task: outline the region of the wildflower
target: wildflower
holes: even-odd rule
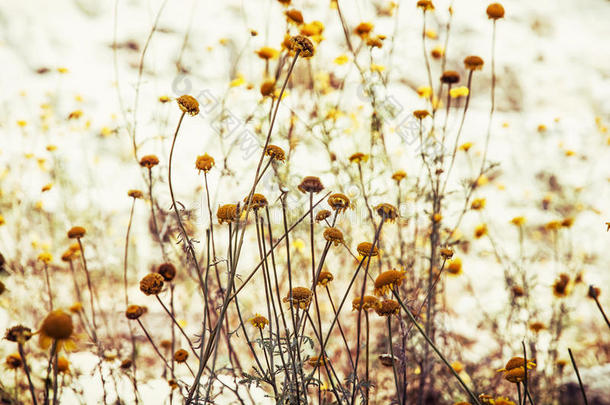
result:
[[[268,201],[264,195],[255,193],[252,196],[250,207],[255,211],[268,205]],[[248,197],[245,197],[243,201],[246,205],[248,201]]]
[[[285,153],[283,149],[275,145],[268,145],[264,153],[272,159],[280,161],[285,161]]]
[[[69,374],[70,372],[70,362],[66,358],[62,356],[58,356],[57,361],[57,371],[60,373]]]
[[[430,87],[426,86],[421,86],[423,87],[420,87],[416,90],[418,95],[422,98],[430,98],[432,95],[432,91]]]
[[[321,271],[318,277],[317,285],[326,286],[329,282],[333,280],[334,278],[333,274],[328,271]]]
[[[169,263],[164,263],[159,266],[157,270],[157,273],[161,275],[166,282],[170,282],[175,278],[176,274],[176,269],[174,265],[168,262]]]
[[[368,46],[372,48],[382,48],[383,46],[383,40],[386,37],[379,35],[378,36],[372,37],[367,38],[366,42],[367,46]]]
[[[525,371],[524,366],[525,366],[525,362],[524,358],[520,357],[513,357],[507,362],[505,367],[501,369],[497,370],[497,372],[504,372],[504,378],[509,381],[515,383],[520,382],[524,380]],[[528,359],[527,364],[527,369],[532,369],[536,367],[535,361]]]
[[[316,222],[320,222],[330,217],[331,216],[331,212],[328,210],[322,210],[317,213],[315,218]]]
[[[83,115],[83,112],[80,110],[77,110],[70,112],[67,119],[69,120],[78,119]]]
[[[417,7],[422,9],[425,13],[425,11],[430,11],[434,10],[434,6],[431,0],[418,0],[417,3]]]
[[[413,114],[417,119],[421,120],[425,118],[430,115],[429,111],[425,110],[415,110],[413,113]]]
[[[167,350],[171,349],[172,344],[171,340],[165,339],[163,340],[161,340],[160,345],[163,349]]]
[[[569,217],[564,219],[561,221],[561,226],[566,228],[570,228],[573,224],[574,223],[574,219],[573,217]]]
[[[291,1],[292,0],[278,0],[280,4],[281,3],[284,6],[286,6],[290,5]]]
[[[74,314],[77,314],[83,311],[83,306],[81,302],[74,302],[69,308],[70,312]]]
[[[443,73],[440,79],[442,83],[447,84],[454,84],[460,81],[460,76],[458,72],[449,70],[444,72]]]
[[[369,156],[365,154],[359,152],[355,152],[357,153],[352,154],[349,158],[350,163],[361,164],[359,163],[367,162],[369,158]]]
[[[345,195],[340,193],[337,193],[330,195],[328,199],[328,203],[331,208],[339,213],[346,210],[350,206],[350,202],[349,198]]]
[[[8,355],[5,360],[5,364],[6,368],[12,370],[16,370],[21,368],[23,363],[21,357],[19,353],[14,353]]]
[[[448,247],[444,247],[440,249],[441,258],[442,257],[445,259],[449,259],[453,256],[454,252],[451,248]]]
[[[510,222],[514,225],[519,227],[523,225],[525,222],[525,217],[521,216],[516,217],[512,218]]]
[[[362,242],[357,246],[357,250],[359,254],[365,257],[369,256],[372,257],[377,256],[379,253],[377,247],[373,246],[373,244],[369,242]]]
[[[343,234],[339,229],[333,227],[330,227],[326,228],[323,234],[324,238],[329,242],[335,244],[333,245],[337,246],[340,244],[344,243]]]
[[[483,404],[489,405],[493,405],[495,404],[494,397],[491,395],[484,394],[480,394],[478,398],[481,402]]]
[[[558,278],[555,282],[552,287],[554,296],[558,298],[562,298],[567,296],[569,292],[568,286],[570,278],[567,274],[561,273]]]
[[[313,22],[305,24],[300,28],[300,34],[303,35],[310,37],[314,37],[314,39],[321,36],[324,30],[324,24],[319,21],[313,21]]]
[[[440,59],[444,54],[444,49],[442,46],[438,45],[431,50],[431,56],[436,59]]]
[[[304,20],[302,14],[299,10],[294,9],[290,9],[285,12],[285,14],[288,20],[298,25],[298,24],[302,24]]]
[[[72,334],[74,329],[72,320],[70,315],[61,310],[55,310],[50,312],[43,321],[39,331],[39,346],[43,349],[48,349],[52,342],[56,342],[58,351],[64,348],[69,351],[74,349],[75,345],[72,339]]]
[[[131,359],[123,359],[119,367],[123,370],[127,370],[131,368],[133,364]]]
[[[6,330],[4,338],[9,341],[22,344],[22,345],[29,340],[30,340],[33,334],[30,328],[22,325],[16,325]]]
[[[465,152],[468,152],[473,145],[472,142],[466,142],[461,145],[460,145],[459,149]]]
[[[183,95],[177,98],[177,102],[181,111],[188,114],[192,116],[196,116],[199,112],[199,104],[197,100],[193,97],[189,95]]]
[[[462,272],[462,262],[460,258],[459,257],[448,261],[446,270],[449,274],[454,275],[456,276],[461,274]]]
[[[511,287],[511,291],[514,297],[516,298],[521,297],[525,295],[525,291],[524,290],[521,286],[515,285]]]
[[[133,189],[128,191],[128,196],[135,199],[139,199],[143,198],[143,192],[139,190]]]
[[[164,96],[160,96],[158,100],[160,102],[165,104],[166,103],[170,101],[171,101],[170,97],[165,95]]]
[[[375,310],[379,307],[380,303],[376,297],[370,295],[366,295],[362,298],[358,297],[352,300],[352,310],[360,310],[361,305],[363,310]]]
[[[399,170],[393,173],[395,174],[392,175],[392,179],[399,183],[401,181],[407,176],[406,172],[402,170]]]
[[[443,219],[442,214],[438,213],[434,213],[432,216],[432,221],[436,223],[440,222]]]
[[[160,293],[164,285],[164,278],[160,274],[154,273],[149,273],[140,280],[140,289],[144,294],[149,295],[156,295]]]
[[[480,224],[475,227],[474,237],[478,239],[487,234],[487,225],[485,224]]]
[[[68,238],[73,239],[78,239],[83,238],[86,232],[85,228],[80,226],[74,226],[69,230],[67,234]]]
[[[263,97],[271,97],[274,95],[275,87],[275,81],[273,80],[266,80],[261,84],[260,88],[260,92]]]
[[[381,364],[386,367],[393,367],[394,364],[398,361],[398,357],[385,353],[387,354],[382,354],[378,356],[378,358]]]
[[[53,185],[54,184],[50,183],[45,185],[41,188],[41,192],[45,192],[50,191]]]
[[[516,403],[512,401],[505,397],[499,397],[495,399],[493,403],[495,405],[516,405]]]
[[[463,364],[462,363],[458,361],[455,361],[451,363],[451,366],[458,374],[462,372],[464,368]]]
[[[476,210],[480,210],[484,208],[486,204],[486,200],[483,198],[478,198],[480,199],[475,199],[471,204],[471,209]]]
[[[398,314],[400,310],[399,304],[396,300],[390,299],[389,300],[385,300],[381,302],[377,308],[375,309],[376,313],[380,316],[390,316],[394,314]]]
[[[550,221],[544,225],[544,229],[548,231],[556,231],[561,228],[561,222],[557,220],[553,220],[551,221]]]
[[[300,56],[306,58],[313,56],[315,52],[314,44],[306,37],[301,35],[297,35],[290,38],[290,49],[296,52],[298,51]]]
[[[503,7],[500,3],[492,3],[487,7],[486,12],[488,16],[489,19],[491,19],[495,20],[500,19],[504,17],[505,11]]]
[[[539,333],[541,330],[546,329],[546,328],[545,324],[539,321],[534,321],[529,324],[529,329],[535,333]]]
[[[388,292],[394,288],[400,286],[402,283],[402,281],[405,277],[406,271],[402,270],[397,270],[393,269],[380,273],[375,280],[374,285],[374,290],[375,294],[379,296],[384,294]]]
[[[260,58],[266,60],[275,59],[278,55],[279,51],[275,49],[270,47],[265,46],[254,52],[260,57]]]
[[[159,160],[157,156],[155,155],[144,155],[140,160],[139,164],[143,167],[150,169],[155,166],[159,164]]]
[[[398,216],[397,208],[388,203],[383,203],[376,206],[375,210],[382,219],[384,221],[394,222]]]
[[[46,264],[50,263],[52,260],[52,255],[48,252],[43,252],[39,254],[37,259],[42,262]]]
[[[601,293],[601,289],[592,285],[589,286],[589,287],[587,296],[592,299],[596,300],[599,297]]]
[[[302,181],[298,187],[299,190],[304,193],[318,193],[324,189],[323,185],[318,177],[310,176],[306,176]]]
[[[220,206],[217,211],[217,217],[220,225],[225,222],[229,224],[236,221],[239,217],[239,207],[234,204],[225,204],[227,205]]]
[[[344,54],[340,55],[334,59],[334,63],[338,65],[342,65],[348,62],[349,60],[348,56]]]
[[[478,56],[474,55],[470,55],[472,56],[467,56],[464,60],[464,65],[467,70],[480,70],[483,68],[484,62],[482,58]]]
[[[469,95],[469,90],[468,88],[464,86],[459,86],[461,87],[457,87],[450,90],[450,97],[453,98],[465,97]]]
[[[312,367],[316,367],[322,365],[324,365],[328,359],[327,358],[327,357],[323,355],[324,356],[312,356],[306,361],[308,365]]]
[[[178,363],[185,363],[189,356],[189,354],[186,350],[182,349],[178,349],[174,354],[174,360]]]
[[[203,171],[205,173],[209,172],[214,165],[215,165],[215,161],[213,157],[212,157],[206,153],[204,155],[200,155],[197,157],[195,165],[199,172]]]
[[[363,39],[367,37],[370,33],[373,30],[374,26],[372,23],[368,22],[362,22],[356,26],[354,30],[354,33],[359,36]]]
[[[311,290],[305,287],[294,287],[291,292],[287,297],[283,298],[283,302],[291,302],[294,307],[300,308],[304,310],[308,308],[311,302],[311,299],[313,294]]]
[[[133,320],[137,319],[145,313],[147,312],[147,308],[142,306],[136,305],[129,305],[125,311],[125,315],[127,319]]]

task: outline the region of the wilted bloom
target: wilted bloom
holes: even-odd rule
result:
[[[393,269],[380,273],[375,280],[374,285],[374,290],[375,294],[379,296],[384,294],[388,292],[394,288],[400,286],[402,283],[402,281],[405,277],[406,271],[402,270],[397,270]]]
[[[350,206],[350,202],[349,198],[345,195],[340,193],[336,193],[328,196],[328,203],[331,208],[339,213],[346,210]]]
[[[301,35],[297,35],[290,38],[290,49],[295,52],[299,51],[299,55],[306,58],[310,57],[314,55],[315,49],[313,43],[305,36]]]
[[[592,299],[596,300],[599,297],[601,293],[601,289],[592,285],[589,286],[589,287],[587,296]]]
[[[283,149],[275,145],[268,145],[264,153],[272,159],[280,161],[285,161],[285,153]]]
[[[399,360],[397,357],[390,354],[382,354],[378,356],[378,358],[381,364],[386,367],[393,367],[394,364]]]
[[[10,370],[16,370],[21,368],[23,363],[21,357],[19,353],[12,353],[7,356],[5,360],[5,367]]]
[[[64,348],[68,351],[74,350],[75,346],[74,342],[72,339],[72,334],[74,329],[72,320],[70,315],[61,310],[54,310],[45,317],[39,330],[39,346],[44,349],[48,349],[52,342],[56,341],[58,351]]]
[[[234,204],[225,204],[227,205],[220,206],[217,211],[217,217],[220,225],[225,222],[230,224],[235,221],[239,218],[239,213],[238,206]]]
[[[155,155],[144,155],[140,160],[139,164],[143,167],[150,169],[155,166],[159,164],[159,160],[157,156]]]
[[[320,222],[330,217],[331,216],[331,212],[328,210],[322,210],[317,213],[315,218],[317,222]]]
[[[338,229],[333,227],[329,227],[327,228],[326,228],[323,234],[324,237],[327,241],[332,243],[336,246],[343,243],[344,241],[343,237],[343,233]]]
[[[335,278],[334,277],[331,272],[327,271],[321,271],[318,277],[317,285],[325,286],[331,281]]]
[[[497,370],[499,372],[504,372],[504,378],[510,382],[517,383],[523,381],[525,376],[525,362],[524,358],[520,357],[514,357],[509,360],[504,368]],[[527,360],[527,369],[532,369],[536,367],[536,364],[534,360]]]
[[[373,24],[369,22],[362,22],[356,26],[354,30],[355,33],[362,38],[366,38],[374,28]]]
[[[434,10],[434,6],[431,0],[418,0],[417,3],[417,7],[422,9],[424,12]]]
[[[257,313],[254,317],[249,320],[249,321],[254,327],[259,329],[262,330],[266,327],[265,326],[269,324],[269,322],[267,318]]]
[[[487,7],[486,11],[489,19],[491,19],[496,20],[504,17],[505,11],[503,7],[500,3],[492,3]]]
[[[567,296],[569,292],[569,288],[570,276],[565,273],[561,273],[558,278],[552,286],[553,290],[553,294],[558,298],[562,298]]]
[[[539,333],[542,330],[546,329],[546,328],[545,324],[539,321],[534,321],[529,324],[529,329],[535,333]]]
[[[73,239],[83,238],[86,232],[85,228],[79,226],[75,226],[70,229],[67,234],[68,238]]]
[[[377,247],[373,246],[373,244],[369,242],[362,242],[357,246],[357,250],[359,254],[365,257],[369,256],[374,257],[372,256],[377,256],[379,253]]]
[[[128,196],[135,199],[139,199],[143,198],[143,192],[139,190],[133,189],[128,191]]]
[[[480,70],[483,68],[484,62],[482,58],[478,56],[474,55],[470,55],[472,56],[467,56],[464,60],[464,65],[467,70]]]
[[[209,172],[214,165],[215,165],[215,161],[213,157],[212,157],[206,153],[203,155],[201,155],[197,157],[195,165],[199,172],[204,171],[205,173]]]
[[[260,88],[260,92],[263,97],[272,97],[274,96],[275,88],[275,81],[270,79],[271,80],[266,80],[261,84]]]
[[[440,249],[441,258],[442,257],[445,259],[449,259],[453,256],[454,252],[451,248],[448,247],[444,247]]]
[[[397,182],[399,182],[402,180],[407,176],[406,172],[402,170],[397,170],[399,171],[394,172],[391,178]]]
[[[177,102],[181,111],[188,114],[192,116],[196,116],[199,112],[199,104],[197,100],[193,97],[189,95],[183,95],[177,98]]]
[[[140,289],[144,294],[149,295],[156,295],[160,293],[164,285],[164,277],[157,273],[149,273],[140,280]]]
[[[425,110],[415,110],[413,113],[414,117],[420,120],[421,120],[425,118],[430,115],[429,111]]]
[[[299,190],[304,193],[317,193],[323,190],[324,187],[319,178],[314,176],[306,176],[302,181],[298,187]]]
[[[182,349],[178,349],[174,354],[174,360],[178,363],[185,363],[189,356],[189,354],[186,350]]]
[[[255,193],[252,196],[250,207],[255,211],[268,205],[268,201],[264,195]],[[243,201],[245,203],[244,208],[246,208],[247,207],[248,197],[245,197]]]
[[[127,319],[133,320],[137,319],[145,313],[147,312],[147,308],[142,306],[136,305],[129,305],[125,311],[125,315]]]
[[[382,219],[384,221],[394,222],[398,216],[398,213],[396,207],[387,203],[383,203],[376,206],[375,210]]]
[[[164,263],[159,266],[157,270],[157,273],[161,275],[166,282],[170,282],[175,278],[176,274],[176,270],[175,266],[171,263],[167,262],[169,263]]]
[[[22,325],[16,325],[6,330],[5,335],[5,339],[12,342],[19,343],[23,345],[26,341],[30,340],[33,334],[30,328]]]
[[[294,287],[291,292],[292,298],[288,295],[287,297],[283,298],[283,302],[292,302],[293,306],[304,310],[308,308],[310,304],[313,293],[309,288],[303,287]]]
[[[400,305],[396,300],[390,299],[388,300],[383,300],[378,306],[375,310],[379,316],[390,316],[394,314],[398,314],[400,310]]]
[[[380,304],[378,299],[374,296],[366,295],[362,298],[358,297],[352,300],[352,310],[359,310],[361,305],[363,310],[373,310],[377,309]]]
[[[442,74],[440,79],[442,83],[449,84],[454,84],[459,82],[460,80],[460,76],[458,72],[449,70],[450,71],[446,71]]]
[[[521,286],[515,285],[511,287],[511,291],[513,295],[515,298],[524,296],[525,295],[525,291],[524,290]]]

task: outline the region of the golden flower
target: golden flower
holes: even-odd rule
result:
[[[560,298],[566,297],[569,292],[568,284],[569,285],[570,278],[566,273],[561,273],[558,278],[555,282],[552,287],[555,297]]]
[[[80,118],[83,114],[84,113],[80,110],[76,110],[71,112],[70,112],[68,116],[68,120],[76,119]]]
[[[394,288],[400,286],[402,283],[402,281],[405,277],[406,271],[402,270],[397,270],[393,269],[380,273],[375,280],[374,285],[374,290],[375,294],[379,296],[384,294],[388,292]]]
[[[468,152],[471,148],[473,145],[473,143],[471,142],[466,142],[461,145],[460,145],[459,149],[465,152]]]
[[[417,3],[417,7],[422,9],[424,12],[430,10],[434,10],[434,6],[431,0],[418,0]]]
[[[359,152],[355,152],[357,153],[352,154],[349,158],[350,163],[355,163],[357,164],[368,161],[369,156],[365,154]]]
[[[556,231],[561,228],[561,222],[557,220],[553,220],[551,221],[550,221],[544,225],[544,229],[548,231]]]
[[[275,49],[270,47],[265,46],[254,52],[260,57],[260,58],[266,60],[275,59],[278,55],[279,51]]]
[[[12,342],[19,343],[23,345],[26,341],[30,340],[33,334],[30,328],[22,325],[16,325],[6,330],[5,335],[5,339]]]
[[[70,374],[70,362],[66,358],[62,356],[58,356],[57,361],[57,371],[60,373]]]
[[[524,290],[521,286],[515,285],[511,287],[511,291],[514,297],[517,297],[515,298],[521,297],[525,295],[525,291]]]
[[[504,17],[505,11],[503,7],[500,3],[492,3],[487,7],[486,12],[488,16],[489,20],[490,19],[496,20]]]
[[[494,398],[492,395],[484,394],[480,394],[478,398],[481,402],[482,404],[489,405],[494,405],[495,403]]]
[[[197,157],[195,165],[199,172],[204,171],[205,173],[209,172],[214,165],[215,165],[215,161],[213,157],[212,157],[206,153],[203,154],[205,155],[200,155]]]
[[[471,56],[467,56],[464,60],[464,65],[467,70],[480,70],[483,68],[484,62],[482,58],[478,56],[474,55],[469,55]]]
[[[370,295],[366,295],[362,298],[358,297],[352,300],[352,310],[360,310],[360,306],[362,306],[362,310],[375,310],[379,307],[380,303],[376,297]]]
[[[508,381],[514,383],[518,383],[524,381],[525,375],[525,371],[523,367],[519,367],[509,370],[505,371],[503,377]]]
[[[497,370],[497,372],[509,371],[515,369],[524,367],[524,361],[525,361],[523,357],[517,357],[512,357],[506,364],[504,368],[500,369]],[[527,367],[528,369],[532,369],[536,367],[536,362],[534,361],[536,360],[528,359],[527,363]]]
[[[192,116],[196,116],[199,112],[199,104],[197,100],[193,97],[189,95],[183,95],[177,98],[177,102],[181,111],[188,114]]]
[[[324,26],[322,22],[318,21],[312,21],[311,23],[307,23],[303,25],[300,29],[300,34],[303,35],[310,37],[318,37],[322,34],[324,30]]]
[[[315,218],[317,222],[320,222],[330,217],[331,216],[331,212],[328,210],[322,210],[317,213]]]
[[[372,30],[373,30],[374,26],[372,23],[368,22],[362,22],[356,26],[354,30],[354,33],[364,39],[364,38],[369,37],[368,36]]]
[[[289,21],[290,21],[297,24],[302,24],[304,20],[302,14],[299,10],[294,9],[290,9],[285,12],[285,14]]]
[[[129,305],[125,311],[125,315],[127,319],[133,320],[137,319],[145,313],[147,312],[147,308],[142,306],[136,305]]]
[[[256,211],[257,210],[265,207],[268,205],[268,201],[264,195],[256,193],[252,195],[251,204],[251,208]],[[249,196],[245,197],[243,201],[245,204],[244,208],[248,207],[247,206],[248,197]]]
[[[164,277],[157,273],[149,273],[140,280],[140,290],[146,295],[156,295],[160,293],[164,285]]]
[[[436,59],[440,59],[444,54],[444,49],[442,46],[438,45],[431,50],[431,56]]]
[[[517,226],[521,226],[526,222],[525,217],[521,216],[516,217],[512,218],[510,222],[514,225]]]
[[[176,270],[175,266],[171,263],[167,262],[160,265],[159,266],[157,270],[157,273],[161,275],[166,282],[170,282],[175,278],[176,274]]]
[[[460,275],[462,272],[462,262],[460,258],[459,257],[448,261],[446,270],[449,274],[454,275]]]
[[[546,329],[546,328],[545,324],[539,321],[534,321],[529,324],[529,329],[535,333],[539,333],[542,330]]]
[[[46,264],[50,263],[52,260],[52,255],[48,252],[43,252],[38,255],[37,260],[42,262]]]
[[[189,354],[186,350],[182,349],[178,349],[174,354],[174,360],[178,363],[185,363],[189,356]]]
[[[413,113],[414,117],[415,117],[420,120],[424,119],[425,118],[430,115],[429,111],[427,110],[415,110]]]
[[[300,308],[304,310],[308,308],[310,304],[313,293],[309,288],[303,287],[294,287],[291,292],[292,298],[290,298],[290,293],[287,297],[283,298],[283,302],[291,302],[294,307]]]
[[[83,310],[83,306],[81,302],[74,302],[69,308],[70,312],[76,314],[77,314]]]
[[[254,317],[249,320],[250,323],[256,328],[263,330],[269,323],[268,319],[262,315],[256,313]]]
[[[454,252],[451,248],[447,247],[444,247],[440,249],[441,258],[442,257],[445,259],[449,259],[452,257],[453,257]]]
[[[573,217],[569,217],[564,219],[561,221],[561,226],[566,228],[570,228],[573,224],[574,223],[574,219]]]
[[[321,271],[318,277],[317,285],[325,286],[331,281],[335,278],[334,277],[332,273],[328,271]]]
[[[220,206],[217,211],[217,217],[220,225],[225,222],[230,224],[235,221],[239,218],[239,209],[237,205],[233,204],[225,204],[227,205]]]
[[[449,84],[454,84],[459,82],[460,80],[460,76],[458,72],[449,70],[450,71],[446,71],[442,74],[440,79],[442,83]]]
[[[260,92],[263,97],[271,97],[274,95],[275,87],[275,81],[270,79],[263,82],[260,87]]]
[[[289,49],[295,52],[299,52],[299,56],[306,58],[312,57],[315,52],[315,48],[313,44],[310,39],[305,36],[301,35],[297,35],[290,38],[290,42],[289,43],[290,47]]]
[[[139,199],[143,198],[143,192],[139,190],[133,189],[132,189],[127,192],[128,196],[135,199]]]
[[[350,206],[350,202],[349,198],[345,195],[341,193],[336,193],[329,196],[327,201],[331,208],[339,213],[346,210]]]
[[[326,228],[323,234],[324,237],[327,241],[332,243],[336,246],[343,243],[344,241],[343,237],[343,233],[338,229],[333,227],[329,227],[327,228]]]
[[[401,170],[397,170],[392,176],[392,179],[396,181],[397,182],[399,182],[405,178],[406,178],[407,175],[405,171]]]
[[[375,47],[378,48],[382,48],[383,46],[383,39],[386,38],[381,36],[377,35],[379,36],[371,37],[367,38],[366,42],[367,46],[369,46],[373,48]]]
[[[324,356],[311,356],[306,362],[309,366],[314,367],[322,365],[324,365],[328,359],[327,358],[327,357],[323,355]]]
[[[76,347],[72,338],[72,334],[74,329],[72,320],[70,315],[61,310],[55,310],[50,312],[43,321],[39,331],[39,346],[44,349],[48,349],[53,341],[57,341],[57,349],[58,351],[64,348],[68,351],[72,350]]]
[[[158,100],[160,102],[165,104],[166,103],[170,101],[171,101],[170,97],[165,95],[164,96],[160,96]]]
[[[592,299],[596,300],[599,297],[601,293],[601,289],[592,285],[589,286],[589,287],[587,296]]]
[[[21,368],[23,363],[21,357],[19,353],[12,353],[7,356],[5,360],[5,365],[7,369],[14,370],[19,369]]]
[[[68,238],[73,239],[78,239],[84,237],[84,236],[86,232],[85,228],[80,226],[74,226],[69,230],[67,234]]]
[[[486,200],[483,198],[480,198],[473,200],[471,204],[471,209],[476,210],[480,210],[484,208],[486,204]]]
[[[376,206],[375,210],[382,219],[384,221],[394,222],[398,216],[398,213],[396,207],[388,203],[383,203]]]
[[[485,235],[486,235],[488,230],[486,224],[480,224],[475,227],[475,229],[474,234],[475,238],[480,238]]]
[[[383,300],[375,310],[379,316],[390,316],[394,314],[398,314],[400,310],[400,305],[396,300],[391,299],[387,300]]]
[[[306,176],[302,181],[298,187],[299,190],[304,193],[318,193],[324,189],[324,187],[319,178],[314,176]]]
[[[360,242],[362,243],[358,244],[357,249],[358,253],[363,256],[366,257],[370,256],[371,257],[377,256],[379,253],[377,247],[373,246],[373,244],[369,242]]]
[[[459,361],[455,361],[451,363],[451,366],[458,374],[462,372],[464,368],[463,364]]]
[[[285,154],[284,150],[280,147],[275,145],[268,145],[264,153],[272,159],[280,161],[285,161]]]

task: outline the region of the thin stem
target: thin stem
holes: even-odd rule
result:
[[[580,388],[584,401],[585,405],[588,405],[588,401],[586,395],[583,383],[574,357],[571,348],[568,348],[568,350],[575,373],[576,373]]]
[[[18,343],[18,351],[20,355],[25,373],[28,381],[28,384],[30,392],[32,399],[33,405],[37,405],[37,400],[34,387],[30,373],[30,370],[26,360],[26,358],[23,347],[22,343]]]

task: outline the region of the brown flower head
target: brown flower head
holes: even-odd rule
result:
[[[74,226],[69,230],[67,234],[68,238],[73,239],[83,238],[86,232],[85,228],[80,226]]]
[[[48,349],[53,341],[57,342],[57,350],[59,350],[63,347],[67,350],[72,350],[75,346],[71,338],[74,328],[71,316],[67,313],[61,310],[54,310],[45,317],[39,330],[39,346],[44,349]]]
[[[529,329],[535,333],[538,333],[543,330],[547,328],[546,327],[544,323],[539,321],[534,321],[529,324]]]
[[[358,297],[352,300],[352,310],[360,310],[360,306],[362,306],[362,310],[375,310],[379,307],[380,303],[376,297],[370,295],[366,295],[362,298]]]
[[[306,362],[309,366],[314,367],[320,366],[325,364],[328,360],[329,359],[325,356],[311,356]]]
[[[515,285],[511,287],[511,291],[514,297],[521,297],[525,295],[525,291],[524,290],[521,286]]]
[[[388,299],[390,300],[383,300],[380,304],[376,309],[376,313],[380,316],[390,316],[394,314],[398,314],[400,310],[400,306],[398,302],[392,299]]]
[[[303,178],[303,179],[298,188],[301,192],[306,193],[318,193],[324,189],[324,187],[321,181],[318,177],[312,176],[307,176]]]
[[[159,164],[159,160],[157,156],[155,155],[144,155],[140,160],[139,164],[143,167],[150,169],[155,166]]]
[[[125,313],[126,318],[132,320],[138,319],[141,316],[147,312],[147,308],[143,306],[135,305],[129,305],[126,310]]]
[[[291,292],[292,298],[291,300],[290,295],[286,296],[288,297],[283,298],[283,302],[292,302],[293,307],[299,308],[304,310],[308,308],[310,304],[313,293],[309,288],[303,287],[294,287]]]
[[[328,271],[321,271],[318,277],[317,285],[325,286],[331,281],[335,278],[334,277],[332,273]]]
[[[339,246],[337,245],[344,243],[343,234],[339,229],[333,227],[329,227],[327,228],[326,228],[323,234],[324,238],[329,242],[334,243],[335,246]]]
[[[295,52],[299,52],[299,56],[306,58],[312,57],[315,53],[315,49],[313,44],[310,39],[305,36],[301,35],[297,35],[290,38],[290,49]]]
[[[395,206],[387,203],[383,203],[376,206],[375,210],[382,219],[384,221],[394,222],[398,216],[398,212]]]
[[[127,192],[128,196],[135,199],[139,199],[143,198],[143,192],[140,190],[134,189],[132,189]]]
[[[30,328],[22,325],[16,325],[6,330],[5,335],[5,339],[9,341],[23,344],[27,341],[30,340],[33,334]]]
[[[67,358],[63,357],[64,356],[59,356],[57,359],[57,371],[60,373],[69,374],[70,372],[70,363]]]
[[[193,97],[189,95],[183,95],[177,98],[177,102],[181,111],[185,112],[192,116],[196,116],[199,112],[199,104],[197,100]]]
[[[284,150],[280,147],[275,145],[268,145],[265,151],[265,154],[271,158],[271,159],[279,161],[285,161],[285,154]]]
[[[351,164],[352,163],[359,164],[363,162],[367,162],[369,158],[369,156],[365,154],[360,152],[357,152],[353,154],[348,158]]]
[[[565,274],[566,273],[561,273],[558,278],[552,286],[555,297],[560,298],[566,297],[569,293],[569,285],[570,279],[569,275]]]
[[[385,353],[387,354],[382,354],[378,356],[378,358],[381,364],[386,367],[393,367],[393,366],[399,359],[395,356],[391,355],[393,354]]]
[[[174,360],[178,363],[185,363],[189,356],[189,354],[186,350],[182,349],[178,349],[174,354]]]
[[[302,14],[299,10],[294,9],[290,9],[285,12],[285,14],[288,20],[296,24],[302,24],[304,20]]]
[[[504,17],[505,11],[503,7],[500,3],[492,3],[487,7],[486,12],[488,16],[489,19],[491,19],[495,20],[500,19]]]
[[[200,173],[202,171],[206,173],[210,171],[213,166],[215,165],[215,161],[213,157],[212,157],[206,153],[203,155],[201,155],[197,157],[195,165],[197,169],[198,169]]]
[[[372,31],[374,27],[373,23],[367,22],[362,22],[356,26],[354,30],[354,33],[364,39],[365,38],[369,36],[369,35]]]
[[[521,357],[515,356],[517,357],[512,357],[506,364],[504,368],[497,370],[497,372],[510,371],[518,368],[522,368],[524,367],[525,361],[523,357]],[[527,367],[528,369],[532,369],[536,367],[536,364],[535,360],[529,359],[528,359],[527,363]]]
[[[440,249],[440,251],[441,257],[444,259],[449,259],[453,256],[454,252],[451,248],[447,247],[444,247]]]
[[[175,278],[176,274],[176,270],[175,266],[171,263],[167,262],[160,265],[159,266],[157,270],[157,273],[161,275],[166,282],[170,282]]]
[[[350,206],[350,202],[349,198],[345,195],[341,193],[336,193],[328,196],[328,203],[331,208],[339,213],[346,210]]]
[[[421,120],[429,116],[430,114],[428,110],[415,110],[413,113],[414,117],[420,120]]]
[[[406,271],[402,270],[397,270],[394,269],[383,272],[376,277],[374,284],[374,290],[375,294],[379,296],[384,294],[388,292],[394,288],[401,285],[402,281],[405,277]]]
[[[125,359],[121,361],[120,368],[123,370],[127,370],[131,368],[133,364],[131,359]]]
[[[464,60],[464,65],[467,70],[480,70],[483,68],[484,62],[482,58],[478,56],[474,55],[469,55],[471,56],[467,56]]]
[[[257,210],[265,207],[269,204],[265,196],[261,194],[256,194],[256,193],[252,195],[251,206],[251,208],[256,211]],[[244,208],[248,207],[247,206],[248,196],[246,196],[243,201],[245,204]]]
[[[157,273],[149,273],[141,279],[140,284],[140,289],[144,294],[149,295],[156,295],[160,293],[164,285],[164,277]]]
[[[399,171],[394,172],[391,178],[397,182],[399,182],[406,178],[407,175],[405,171],[401,170],[397,170]]]
[[[425,11],[430,11],[434,10],[434,6],[431,0],[418,0],[417,3],[417,7],[422,9],[425,13]]]
[[[239,207],[235,204],[225,204],[227,205],[220,206],[217,211],[217,217],[220,225],[225,222],[229,224],[236,221],[239,217]]]
[[[21,368],[23,363],[21,357],[18,353],[12,353],[7,356],[5,360],[5,365],[7,369],[12,370],[16,370]]]
[[[589,287],[587,296],[592,299],[596,300],[600,295],[601,293],[601,289],[592,285],[589,286]]]
[[[262,330],[266,327],[265,326],[269,324],[269,322],[267,318],[257,313],[254,317],[249,320],[249,321],[254,327],[259,329]]]
[[[459,82],[460,80],[460,76],[458,72],[449,70],[444,72],[443,73],[440,79],[442,83],[447,84],[454,84]]]
[[[372,257],[377,256],[379,253],[377,247],[373,246],[373,244],[369,242],[362,242],[357,246],[357,250],[359,254],[365,257],[369,256]]]
[[[331,216],[331,212],[328,210],[322,210],[317,213],[315,218],[317,222],[320,222],[330,217]]]
[[[260,92],[263,97],[271,97],[274,95],[275,89],[275,81],[270,79],[263,82],[260,87]]]

